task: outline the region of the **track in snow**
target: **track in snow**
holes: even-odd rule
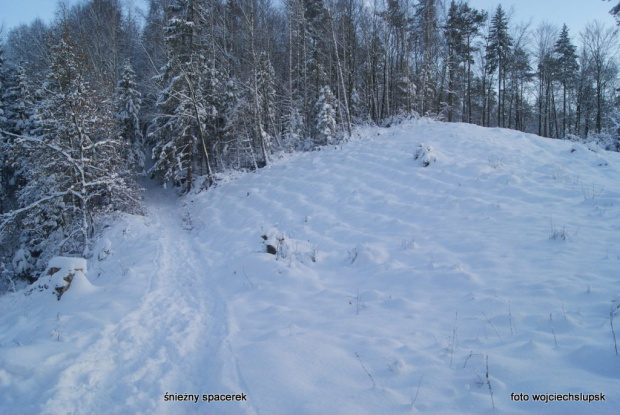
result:
[[[139,413],[151,414],[184,413],[204,413],[204,405],[218,405],[214,404],[163,401],[166,393],[182,394],[242,393],[235,385],[221,385],[221,371],[235,372],[234,361],[226,348],[227,320],[225,305],[215,293],[215,287],[210,282],[208,253],[197,251],[194,235],[184,222],[175,200],[163,191],[156,191],[155,195],[147,198],[149,234],[145,240],[136,242],[156,245],[152,260],[153,267],[139,302],[116,324],[107,325],[98,339],[86,347],[60,375],[56,386],[43,406],[43,413],[50,414],[70,413],[83,414],[96,412],[114,414]],[[218,413],[254,413],[244,405],[228,403],[218,409]]]

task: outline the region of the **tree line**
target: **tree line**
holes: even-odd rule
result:
[[[605,137],[613,148],[617,143],[618,31],[593,22],[574,38],[568,28],[543,24],[536,28],[514,23],[500,5],[493,11],[476,10],[463,0],[284,0],[275,5],[268,0],[150,0],[146,13],[141,16],[118,0],[84,0],[74,6],[59,2],[56,19],[49,25],[37,20],[4,33],[0,47],[0,239],[0,271],[6,284],[15,284],[15,279],[32,279],[56,253],[87,256],[100,218],[114,211],[140,211],[139,174],[148,174],[185,191],[208,188],[216,183],[220,173],[233,169],[257,169],[268,165],[277,152],[306,151],[348,139],[355,124],[370,123],[388,125],[396,118],[417,114],[449,121],[510,128],[556,138]]]

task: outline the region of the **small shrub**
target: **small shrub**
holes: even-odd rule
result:
[[[570,238],[569,237],[564,225],[560,228],[555,227],[555,226],[551,220],[551,232],[549,238],[551,240],[559,240],[566,241]]]
[[[419,165],[423,167],[428,167],[432,163],[437,162],[437,156],[435,150],[430,145],[424,144],[420,144],[414,155],[414,160],[418,161]]]

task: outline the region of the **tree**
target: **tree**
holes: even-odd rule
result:
[[[125,172],[125,166],[122,161],[122,143],[118,138],[111,105],[85,82],[80,70],[82,64],[74,45],[67,34],[63,32],[58,43],[52,50],[52,64],[41,104],[37,112],[39,127],[35,136],[13,136],[12,152],[23,155],[25,184],[18,192],[18,207],[0,216],[0,229],[4,235],[7,228],[16,221],[21,227],[21,248],[16,254],[21,258],[32,259],[31,272],[42,270],[52,255],[64,254],[88,256],[96,218],[113,211],[120,210],[136,211],[139,207],[137,186]]]
[[[498,106],[497,110],[498,118],[498,126],[503,127],[504,123],[505,87],[506,74],[505,67],[507,66],[509,57],[513,46],[513,41],[508,32],[508,19],[500,4],[497,8],[491,22],[489,37],[489,42],[486,48],[486,55],[488,68],[491,73],[498,71]]]
[[[508,128],[512,128],[511,120],[514,113],[514,128],[518,130],[525,131],[526,125],[526,118],[529,108],[526,98],[526,92],[528,83],[532,80],[533,76],[532,69],[530,63],[530,56],[522,46],[515,46],[509,68],[512,87],[511,90],[511,107],[508,112],[509,114]]]
[[[116,94],[117,111],[116,117],[120,125],[120,133],[127,149],[127,162],[135,171],[144,172],[145,164],[144,146],[139,116],[142,101],[141,94],[137,89],[135,72],[128,61],[124,66],[121,78],[117,83]]]
[[[467,103],[467,108],[462,115],[467,113],[466,121],[471,123],[472,119],[471,84],[471,65],[473,62],[473,54],[477,49],[473,44],[474,39],[480,34],[480,28],[487,18],[486,12],[477,10],[470,7],[466,2],[460,1],[457,3],[452,0],[448,13],[447,21],[444,30],[444,34],[448,51],[449,62],[451,66],[449,74],[449,87],[451,91],[455,88],[453,80],[459,66],[464,63],[463,71],[465,75],[466,85],[463,91],[465,96],[462,100]]]
[[[467,69],[466,73],[467,81],[467,89],[468,115],[467,122],[472,123],[471,84],[471,65],[473,62],[473,57],[472,55],[478,48],[473,46],[473,42],[476,37],[480,35],[480,29],[488,17],[487,13],[484,11],[479,11],[470,7],[467,3],[462,3],[461,9],[462,37],[464,41],[464,57],[467,63]]]
[[[556,69],[555,78],[561,83],[563,90],[562,130],[561,137],[565,137],[567,124],[570,125],[569,116],[567,112],[568,105],[567,98],[568,89],[575,83],[577,73],[579,69],[579,65],[577,59],[576,48],[572,43],[570,39],[567,26],[564,24],[558,39],[555,44],[554,50],[556,63],[555,64]]]
[[[160,177],[164,183],[171,181],[176,185],[185,184],[187,192],[192,189],[195,163],[201,162],[197,167],[206,167],[207,185],[211,185],[213,174],[210,159],[208,139],[206,129],[207,117],[217,111],[210,103],[207,87],[209,82],[215,82],[210,77],[214,72],[209,70],[210,65],[202,53],[197,21],[197,0],[177,0],[169,6],[170,18],[166,27],[166,41],[169,57],[161,78],[166,85],[158,97],[157,106],[160,112],[155,121],[156,130],[150,134],[155,141],[152,155],[155,162],[151,173]]]
[[[6,156],[6,146],[7,142],[4,136],[0,134],[0,214],[4,212],[5,208],[4,203],[7,193],[8,176]],[[1,38],[2,34],[2,30],[0,30],[0,131],[5,128],[6,120],[4,113],[4,107],[3,98],[5,95],[5,89],[3,80],[4,68],[4,60],[3,56],[4,52],[4,46]]]
[[[84,72],[85,78],[99,89],[105,88],[112,94],[126,58],[130,57],[132,33],[127,30],[132,27],[125,24],[121,11],[120,0],[87,0],[66,11],[66,24],[70,25],[74,40],[78,48],[84,52],[84,59],[82,63],[88,70]]]
[[[537,67],[538,89],[537,99],[538,121],[538,135],[549,137],[555,136],[554,129],[556,116],[554,87],[554,83],[556,70],[556,61],[554,57],[554,43],[557,38],[557,28],[547,23],[542,23],[536,30],[537,49],[536,50]]]
[[[441,40],[438,21],[438,17],[436,0],[420,0],[416,7],[416,12],[414,18],[414,26],[416,30],[414,33],[415,41],[417,45],[417,52],[420,60],[417,64],[418,68],[418,82],[419,87],[418,94],[418,109],[423,115],[434,110],[439,114],[440,108],[440,98],[438,81],[433,77],[439,77],[439,55]]]
[[[165,65],[167,61],[167,56],[165,38],[165,28],[168,22],[167,15],[169,9],[168,4],[172,0],[149,0],[149,5],[140,39],[141,48],[135,59],[133,67],[138,75],[140,90],[142,94],[142,105],[144,109],[146,122],[151,122],[154,114],[156,113],[156,104],[161,85],[158,81],[160,78],[160,71]]]
[[[618,23],[619,24],[620,24],[620,20],[619,15],[620,17],[620,1],[618,4],[611,9],[609,13],[615,17]],[[606,0],[609,1],[611,0]]]
[[[256,136],[264,163],[267,164],[271,150],[272,140],[275,140],[275,108],[274,108],[276,96],[275,85],[275,75],[273,67],[267,53],[261,53],[258,59],[258,63],[253,74],[254,86],[253,90],[255,119]]]
[[[24,135],[28,135],[34,127],[34,110],[35,102],[33,98],[35,92],[33,87],[30,82],[24,66],[20,65],[15,72],[14,77],[13,85],[9,87],[5,96],[6,100],[6,129],[13,134]]]
[[[36,84],[42,83],[46,79],[48,70],[51,64],[51,55],[50,42],[54,35],[51,29],[41,19],[37,19],[28,25],[22,25],[15,28],[8,33],[6,45],[7,59],[12,65],[16,66],[20,65],[24,67],[29,79],[31,83]]]
[[[4,47],[1,36],[2,36],[2,31],[0,27],[0,129],[4,127],[7,121],[5,111],[5,102],[4,102],[6,94],[6,79],[5,81],[6,71],[4,57]]]
[[[581,37],[585,56],[585,61],[581,64],[586,64],[592,77],[594,85],[596,114],[595,112],[595,133],[602,133],[604,114],[606,105],[610,104],[609,95],[613,94],[614,87],[613,82],[616,78],[618,71],[618,64],[616,58],[617,54],[618,32],[612,28],[607,28],[596,21],[587,25]]]
[[[448,122],[453,122],[454,98],[457,94],[455,81],[461,61],[463,40],[461,29],[462,23],[459,11],[459,7],[456,2],[452,0],[449,8],[447,21],[444,27],[444,36],[446,40],[447,52],[448,90]]]
[[[388,0],[387,9],[380,14],[387,27],[384,34],[385,51],[383,105],[386,110],[385,116],[396,114],[402,111],[409,113],[413,110],[414,93],[415,89],[410,68],[411,43],[409,36],[413,21],[409,13],[407,1],[397,0]]]
[[[316,118],[317,142],[320,145],[324,145],[333,144],[337,130],[335,106],[335,99],[328,85],[321,89],[319,97],[316,104],[316,110],[317,114]]]

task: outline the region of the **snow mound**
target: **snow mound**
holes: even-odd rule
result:
[[[86,259],[82,258],[74,257],[54,257],[49,261],[48,266],[48,271],[55,273],[59,271],[52,271],[55,270],[60,270],[68,272],[79,271],[85,274],[87,271],[87,263]]]
[[[436,162],[438,158],[436,150],[431,146],[427,144],[422,143],[416,151],[414,155],[414,160],[418,161],[419,165],[423,167],[427,167]]]
[[[290,236],[274,227],[270,229],[261,236],[263,243],[263,251],[274,256],[279,260],[297,261],[304,264],[315,263],[318,258],[318,249],[309,241],[296,239]]]
[[[358,245],[348,253],[350,264],[356,266],[364,267],[383,264],[388,260],[390,256],[387,250],[383,247],[379,245],[374,245],[366,243],[358,244]]]
[[[58,300],[71,288],[72,293],[71,297],[77,297],[83,294],[92,292],[96,289],[88,280],[85,275],[87,271],[87,262],[84,258],[66,257],[55,257],[50,260],[43,277],[39,278],[34,284],[41,290],[50,290],[56,295]]]

